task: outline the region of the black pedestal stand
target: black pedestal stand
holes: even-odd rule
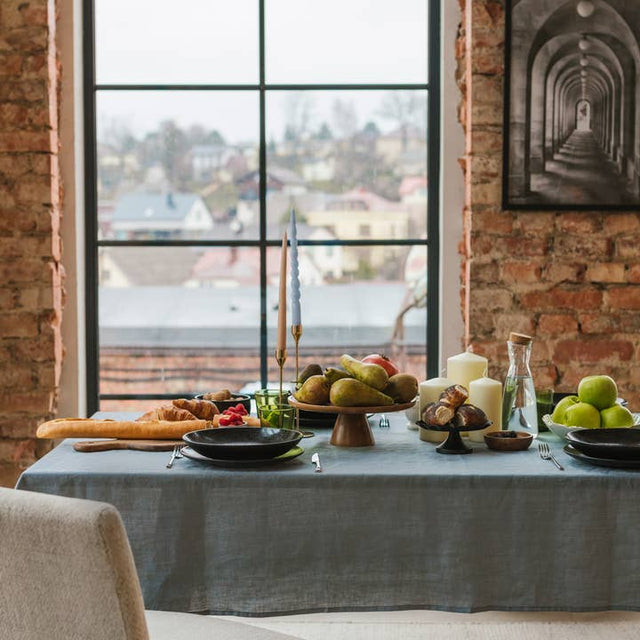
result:
[[[467,432],[485,429],[492,424],[490,421],[482,425],[470,426],[457,426],[451,423],[447,423],[446,425],[438,426],[429,425],[423,421],[418,421],[417,424],[421,427],[431,430],[450,433],[446,440],[435,449],[439,454],[469,454],[473,453],[473,449],[465,445],[460,435],[461,432]]]

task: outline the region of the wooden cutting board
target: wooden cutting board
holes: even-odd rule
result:
[[[181,446],[185,444],[182,440],[143,440],[121,439],[116,439],[112,440],[84,441],[74,443],[74,450],[82,452],[89,452],[113,450],[127,449],[145,451],[171,451],[177,445]]]

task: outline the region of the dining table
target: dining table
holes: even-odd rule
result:
[[[640,471],[592,466],[563,453],[564,442],[551,433],[540,434],[565,470],[540,457],[536,441],[527,451],[499,452],[472,441],[472,455],[442,455],[410,429],[403,413],[389,414],[389,428],[379,428],[379,416],[370,417],[376,445],[368,447],[338,447],[330,444],[331,429],[316,429],[314,436],[300,441],[305,453],[294,459],[269,465],[221,466],[181,457],[168,469],[169,452],[118,450],[86,453],[73,450],[74,439],[66,439],[20,475],[18,489],[103,501],[115,505],[124,520],[147,609],[254,616],[333,611],[424,609],[470,612],[486,610],[539,611],[640,610]],[[137,413],[97,413],[100,418],[133,419]],[[313,453],[320,457],[322,473],[312,463]]]

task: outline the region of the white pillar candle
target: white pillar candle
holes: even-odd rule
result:
[[[469,352],[463,353],[449,357],[447,361],[447,379],[454,381],[451,383],[462,385],[468,390],[470,381],[483,377],[488,369],[488,359],[482,356]]]
[[[430,403],[437,402],[442,392],[448,387],[454,384],[450,379],[442,377],[438,377],[424,381],[419,384],[419,411],[420,419],[422,419],[422,414],[426,406]],[[422,428],[420,430],[420,439],[424,441],[435,443],[443,442],[449,433],[445,432],[433,431]]]
[[[469,432],[469,439],[476,442],[484,442],[484,434],[492,431],[496,431],[502,429],[502,385],[499,381],[486,377],[482,377],[470,382],[469,389],[469,403],[476,406],[484,411],[488,418],[493,424],[486,429],[478,431]]]

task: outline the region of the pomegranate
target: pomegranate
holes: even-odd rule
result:
[[[376,364],[384,368],[389,376],[390,377],[399,373],[399,369],[387,356],[379,354],[370,354],[360,360],[365,363],[372,364]]]

